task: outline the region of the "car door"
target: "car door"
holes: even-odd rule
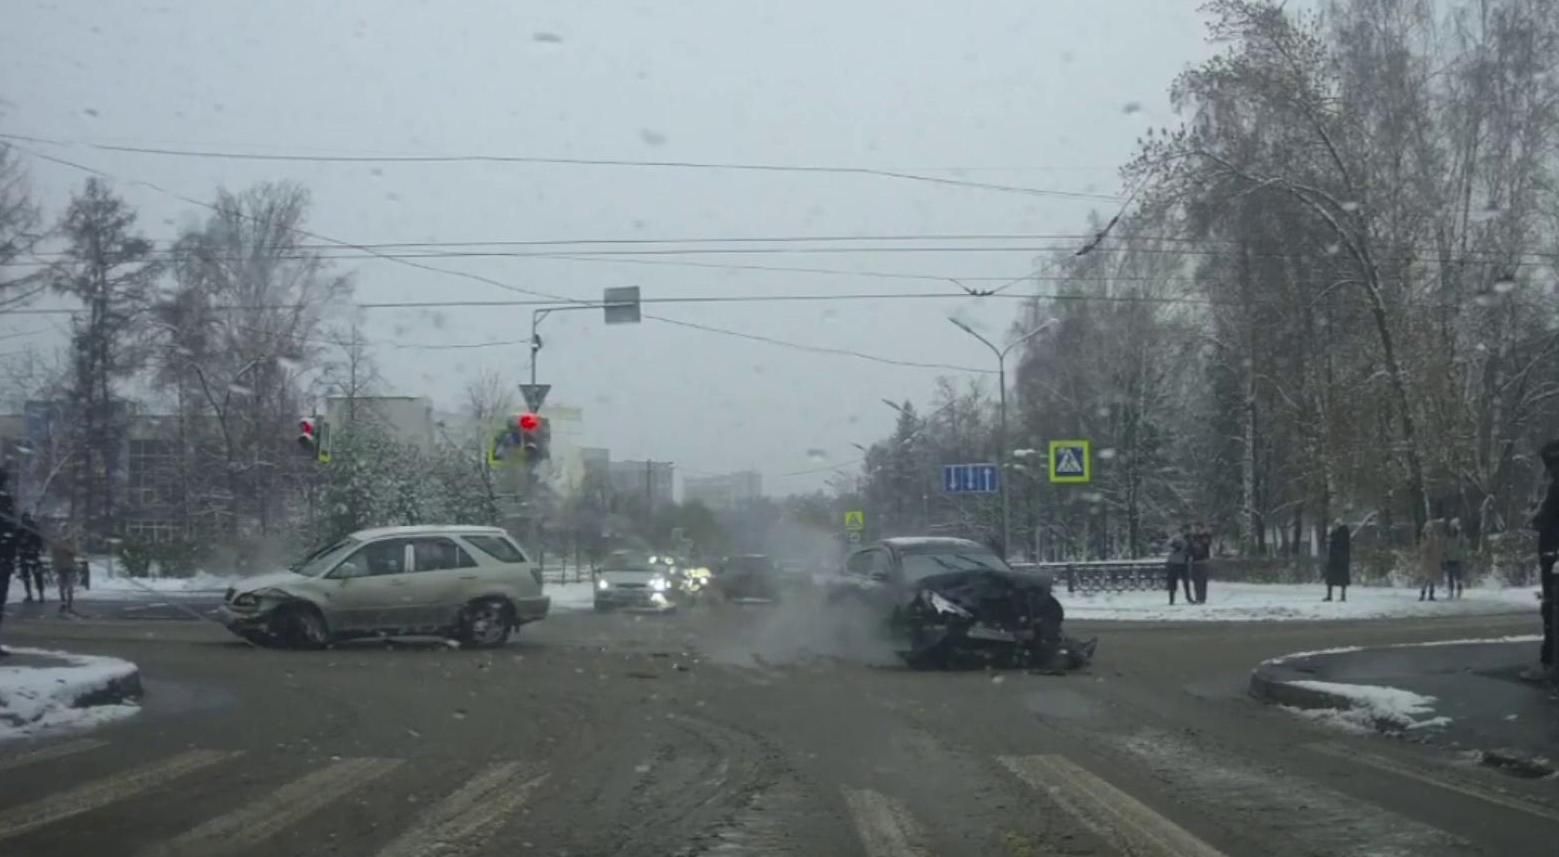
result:
[[[334,584],[331,596],[331,615],[326,618],[333,630],[360,633],[385,629],[391,625],[394,611],[402,600],[409,581],[407,572],[410,566],[412,544],[408,538],[381,539],[364,545],[337,565],[327,576]]]
[[[480,567],[467,551],[453,540],[442,536],[430,536],[411,539],[412,569],[393,614],[398,626],[409,629],[432,629],[449,625],[458,610],[468,599],[463,594],[479,581]]]

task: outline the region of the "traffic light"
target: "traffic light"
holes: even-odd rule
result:
[[[316,455],[318,450],[318,428],[316,419],[309,417],[300,418],[297,442],[303,452],[310,455]]]
[[[520,433],[526,463],[535,464],[550,457],[550,424],[547,419],[534,413],[527,412],[518,416],[516,423]]]
[[[331,459],[328,424],[316,417],[302,417],[299,422],[298,446],[303,453],[310,456],[323,463],[329,463]]]

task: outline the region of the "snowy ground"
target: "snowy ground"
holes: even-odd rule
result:
[[[1186,604],[1182,597],[1175,606],[1168,605],[1168,593],[1155,590],[1113,593],[1069,594],[1062,589],[1056,591],[1069,619],[1154,622],[1161,621],[1311,621],[1494,614],[1532,612],[1538,607],[1536,587],[1466,589],[1463,598],[1449,601],[1419,602],[1417,589],[1378,587],[1350,587],[1347,602],[1323,602],[1324,587],[1315,585],[1283,584],[1222,583],[1214,580],[1209,587],[1207,604]]]
[[[88,727],[129,716],[140,710],[137,705],[125,703],[75,708],[73,703],[82,696],[105,687],[111,682],[135,673],[136,665],[120,659],[47,650],[11,647],[12,654],[41,656],[65,662],[58,666],[0,666],[0,741],[60,730]]]
[[[183,597],[196,598],[219,596],[238,578],[215,576],[201,573],[189,578],[131,578],[122,576],[108,577],[105,567],[94,563],[92,570],[92,586],[90,590],[82,589],[78,583],[76,594],[77,600],[135,600],[150,597],[166,599]],[[25,596],[26,590],[18,574],[13,577],[8,596],[10,602],[20,602]],[[46,597],[51,602],[57,599],[57,588],[51,580],[47,585]]]
[[[568,611],[592,610],[595,584],[589,579],[579,582],[560,584],[547,584],[544,589],[544,593],[551,598],[551,610],[559,612]]]

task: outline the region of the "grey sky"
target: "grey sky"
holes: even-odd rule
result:
[[[788,1],[768,3],[40,3],[9,8],[0,35],[0,131],[61,139],[300,154],[479,154],[861,166],[1108,195],[1120,190],[1115,170],[1146,126],[1169,123],[1166,87],[1179,68],[1208,54],[1193,2],[1025,0],[976,4]],[[151,237],[167,240],[202,211],[128,180],[143,180],[200,200],[268,178],[297,179],[314,193],[313,230],[353,242],[958,233],[1080,233],[1090,210],[1113,213],[1108,203],[1006,194],[866,177],[551,165],[268,163],[189,159],[36,146],[116,175]],[[770,494],[817,488],[828,474],[779,475],[841,463],[892,425],[881,398],[925,400],[938,372],[795,351],[657,323],[605,329],[594,312],[550,318],[540,369],[556,400],[585,407],[588,437],[621,457],[672,459],[684,473],[761,469]],[[1012,300],[678,305],[651,308],[656,315],[899,359],[988,367],[990,354],[944,320],[950,312],[999,335],[1018,306]],[[947,291],[935,282],[532,258],[429,261],[542,291],[595,300],[604,286],[637,284],[652,296]],[[522,346],[435,352],[394,346],[524,339],[528,308],[367,312],[364,328],[393,392],[431,395],[443,408],[457,405],[461,376],[494,366],[520,380],[528,363]],[[799,266],[959,276],[1022,276],[1036,255],[1020,249],[1000,252],[770,254],[651,257],[663,261]],[[372,260],[353,262],[360,301],[522,298],[493,287]],[[85,176],[62,166],[32,161],[33,186],[52,219]],[[63,323],[34,316],[0,321],[12,333]],[[12,340],[41,346],[63,342],[57,333]],[[1059,243],[1043,239],[1007,243],[1019,249]]]

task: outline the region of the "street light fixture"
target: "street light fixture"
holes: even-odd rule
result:
[[[1020,336],[1003,347],[999,347],[957,318],[948,317],[950,322],[988,347],[998,359],[999,413],[997,445],[998,449],[998,469],[1000,481],[1002,534],[1001,546],[1004,558],[1010,555],[1010,498],[1007,474],[1007,401],[1005,377],[1005,358],[1013,348],[1028,341],[1057,322],[1057,319],[1050,319]]]

